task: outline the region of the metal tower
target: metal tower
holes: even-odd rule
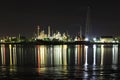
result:
[[[37,29],[37,38],[39,36],[40,32],[39,33],[40,29],[40,26],[38,24]]]
[[[48,26],[48,37],[50,37],[50,26]]]

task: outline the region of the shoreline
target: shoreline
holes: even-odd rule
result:
[[[119,45],[120,43],[106,42],[97,42],[83,41],[78,41],[70,42],[56,41],[37,41],[33,42],[0,42],[0,44],[21,44],[26,45],[24,44],[28,45],[27,44],[42,45],[89,45],[100,44],[103,45],[101,44],[105,44],[108,45],[106,44],[113,45],[114,44]]]

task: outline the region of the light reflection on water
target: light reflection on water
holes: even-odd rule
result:
[[[94,43],[93,48],[93,65],[96,65],[96,45]]]
[[[103,66],[104,60],[104,45],[101,45],[101,61],[100,65]]]
[[[5,79],[9,78],[14,80],[15,79],[39,79],[82,79],[86,80],[91,79],[91,80],[104,79],[118,79],[119,77],[119,46],[117,45],[15,45],[11,44],[7,45],[2,44],[0,47],[1,47],[0,52],[0,66],[1,64],[0,71],[0,79]]]

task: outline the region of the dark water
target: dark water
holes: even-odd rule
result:
[[[42,80],[47,79],[51,80],[55,79],[73,80],[79,79],[77,80],[118,80],[120,77],[120,53],[119,49],[120,49],[118,45],[14,45],[8,44],[10,45],[3,45],[3,43],[0,47],[0,80]]]

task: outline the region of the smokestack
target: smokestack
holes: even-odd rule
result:
[[[40,32],[39,33],[40,27],[38,24],[37,29],[37,38],[39,36]]]
[[[50,37],[50,26],[48,26],[48,37]]]

